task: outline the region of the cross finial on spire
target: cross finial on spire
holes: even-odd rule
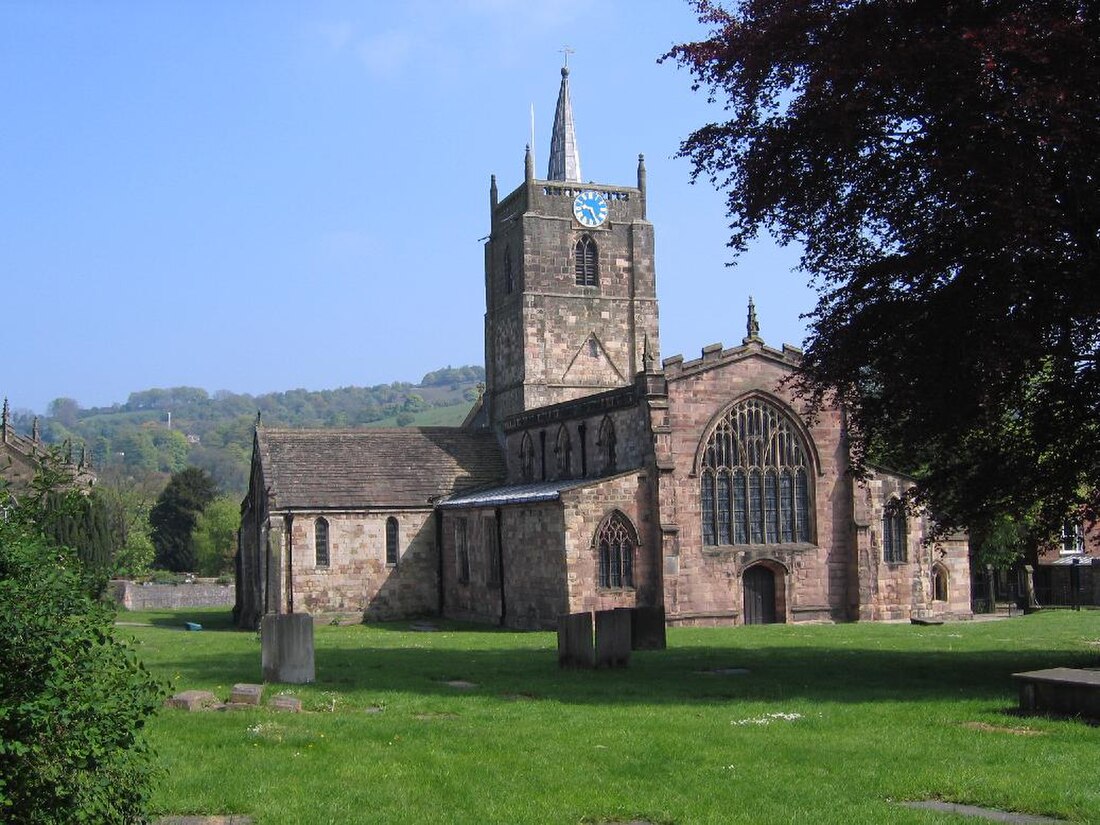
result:
[[[759,327],[755,305],[752,296],[750,296],[748,306],[747,335],[743,340],[743,344],[747,344],[751,342],[760,342]]]
[[[558,50],[564,55],[563,64],[563,74],[567,73],[568,67],[568,61],[569,55],[575,53],[573,49],[567,45],[563,45],[562,49]]]

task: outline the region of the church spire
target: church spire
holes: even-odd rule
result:
[[[575,134],[572,109],[570,100],[568,80],[569,70],[567,66],[563,66],[561,70],[562,79],[555,114],[550,145],[550,151],[547,180],[582,181],[579,153]]]

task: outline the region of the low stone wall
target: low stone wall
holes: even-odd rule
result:
[[[207,581],[198,581],[193,583],[169,584],[140,583],[127,580],[111,580],[110,593],[117,604],[129,610],[147,610],[210,607],[223,607],[232,608],[235,602],[235,587],[231,584],[225,585]]]

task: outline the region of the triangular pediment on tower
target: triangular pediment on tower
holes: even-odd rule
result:
[[[616,365],[597,335],[593,331],[574,354],[561,380],[562,384],[576,386],[591,386],[610,387],[628,383],[623,373]]]

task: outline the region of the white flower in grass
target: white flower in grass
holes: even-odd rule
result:
[[[795,712],[774,712],[760,716],[731,721],[731,725],[741,726],[750,725],[767,725],[774,721],[793,721],[804,718],[802,714]]]

